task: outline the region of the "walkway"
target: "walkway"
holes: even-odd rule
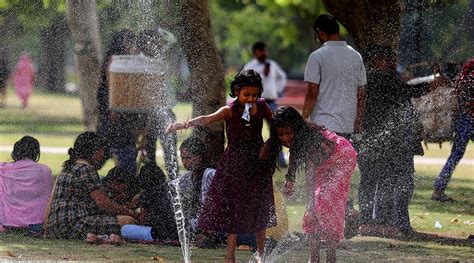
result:
[[[415,164],[436,165],[443,165],[446,161],[447,157],[445,158],[431,157],[415,156]],[[56,154],[67,154],[68,148],[64,147],[54,147],[42,146],[41,149],[41,153]],[[11,153],[14,146],[10,145],[0,145],[0,152],[6,152]],[[474,159],[471,159],[463,158],[460,162],[461,166],[462,165],[474,166]],[[163,154],[162,150],[157,150],[156,155],[158,156],[162,156]]]

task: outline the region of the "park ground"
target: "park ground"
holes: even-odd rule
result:
[[[434,241],[395,240],[367,237],[357,237],[344,241],[338,253],[338,259],[342,262],[367,262],[371,261],[384,262],[474,262],[474,246],[466,241],[468,236],[474,234],[474,166],[471,162],[474,158],[474,144],[470,142],[465,157],[466,162],[459,164],[446,192],[458,202],[452,203],[442,203],[434,202],[430,199],[433,182],[442,167],[442,160],[447,158],[451,145],[447,142],[441,145],[431,144],[425,145],[425,160],[439,160],[431,162],[416,162],[415,191],[410,207],[410,213],[413,227],[418,231],[454,238],[454,242]],[[72,147],[75,136],[82,132],[80,100],[76,97],[61,95],[53,95],[37,92],[33,95],[29,108],[22,109],[11,91],[8,92],[6,108],[0,108],[0,147],[8,148],[24,135],[31,135],[37,138],[43,147],[62,148]],[[179,247],[152,245],[126,244],[120,247],[87,245],[82,241],[72,241],[34,238],[27,238],[21,233],[1,233],[0,238],[0,260],[13,261],[146,261],[181,262],[181,251]],[[288,211],[290,223],[290,232],[301,232],[301,220],[304,209],[304,200],[301,191],[288,200]],[[224,249],[207,250],[203,249],[192,249],[192,262],[203,262],[222,261],[225,253]],[[55,176],[59,174],[62,163],[68,156],[60,150],[58,153],[49,151],[42,154],[39,162],[49,165]],[[302,246],[280,257],[279,262],[307,262],[307,250]],[[174,109],[179,121],[191,117],[191,106],[187,104],[178,104]],[[352,179],[351,196],[356,201],[359,176],[357,171]],[[237,252],[238,262],[244,262],[250,258],[251,253],[246,251]],[[275,182],[279,187],[282,183],[286,170],[282,169],[275,174]],[[10,152],[0,149],[0,161],[11,161]],[[114,164],[110,160],[98,173],[104,176]],[[189,131],[179,133],[179,142],[189,135]],[[444,226],[440,229],[433,227],[437,219]],[[163,168],[163,159],[158,156],[158,163]]]

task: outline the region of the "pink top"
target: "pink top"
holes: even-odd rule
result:
[[[347,202],[350,185],[351,177],[355,168],[357,159],[357,154],[352,145],[347,139],[343,138],[328,130],[324,130],[323,134],[326,138],[334,143],[334,148],[329,158],[316,167],[310,161],[306,174],[306,178],[309,189],[313,193],[309,193],[310,197],[310,203],[304,216],[303,227],[306,233],[313,233],[318,232],[322,239],[338,241],[344,238],[344,223],[345,209]],[[317,224],[311,221],[311,214],[319,219]]]
[[[31,94],[33,89],[35,70],[32,61],[29,56],[25,54],[21,56],[17,64],[13,77],[13,85],[14,83],[16,93],[19,98],[23,100],[27,99]]]
[[[0,162],[0,225],[19,227],[26,227],[30,224],[34,224],[43,223],[44,215],[52,189],[53,183],[52,173],[49,167],[31,160],[21,160],[10,163],[6,163]]]

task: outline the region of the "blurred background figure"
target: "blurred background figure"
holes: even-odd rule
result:
[[[444,192],[457,165],[464,155],[469,139],[474,140],[474,58],[470,58],[464,65],[461,71],[456,78],[455,83],[456,95],[458,106],[454,123],[454,141],[452,146],[451,153],[446,162],[442,170],[438,176],[434,184],[432,196],[432,200],[442,202],[451,202],[455,201],[451,197],[447,196]]]
[[[137,155],[136,142],[140,128],[140,117],[138,113],[130,112],[121,112],[111,111],[109,107],[109,81],[108,77],[110,65],[112,60],[112,56],[117,55],[137,54],[136,41],[136,37],[132,30],[128,29],[123,29],[114,33],[108,45],[104,56],[97,96],[99,114],[99,118],[97,130],[100,135],[104,136],[107,140],[106,155],[106,159],[111,158],[113,153],[117,158],[117,166],[127,169],[131,174],[135,175],[137,168],[136,159]]]
[[[15,71],[13,77],[13,83],[15,87],[15,92],[17,96],[20,100],[22,108],[26,108],[28,106],[28,102],[33,90],[35,75],[35,70],[33,66],[32,60],[28,54],[24,53],[20,58],[16,66]]]
[[[6,105],[6,97],[7,81],[10,73],[9,71],[9,67],[7,58],[4,54],[0,54],[0,108],[5,107]]]
[[[145,162],[153,164],[156,164],[156,147],[157,139],[159,139],[164,151],[165,164],[168,175],[173,174],[169,165],[173,160],[177,160],[177,147],[169,147],[177,144],[177,138],[176,134],[165,134],[164,130],[167,125],[176,121],[176,117],[172,110],[176,104],[176,100],[173,86],[180,85],[183,80],[186,79],[186,72],[183,72],[181,63],[183,58],[178,55],[180,49],[177,40],[172,33],[158,26],[157,28],[144,30],[138,35],[137,46],[143,55],[154,59],[161,60],[164,66],[164,78],[162,83],[156,83],[156,88],[163,88],[162,96],[158,98],[155,107],[148,113],[146,126],[146,130],[143,142],[143,148],[145,155]]]

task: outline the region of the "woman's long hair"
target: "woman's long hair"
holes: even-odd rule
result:
[[[90,162],[95,152],[102,148],[104,148],[105,144],[105,139],[101,136],[94,132],[87,131],[89,132],[84,132],[79,135],[76,139],[73,148],[69,148],[68,153],[70,157],[63,163],[63,167],[68,168],[73,165],[77,159],[82,159]]]
[[[275,112],[270,130],[271,158],[277,162],[278,153],[281,149],[281,143],[278,138],[277,131],[278,128],[288,127],[293,132],[294,136],[290,150],[290,164],[295,170],[295,171],[303,169],[308,160],[312,161],[316,165],[318,165],[328,158],[333,148],[334,143],[324,137],[322,132],[325,128],[317,125],[313,123],[309,123],[305,121],[297,110],[289,106],[282,106]]]

